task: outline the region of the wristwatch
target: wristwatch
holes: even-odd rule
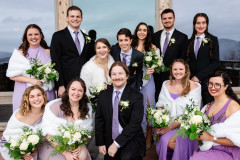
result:
[[[213,142],[216,143],[217,139],[214,135],[213,140]]]

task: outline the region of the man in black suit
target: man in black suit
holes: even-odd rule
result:
[[[128,77],[130,73],[128,68],[123,62],[117,61],[111,66],[109,73],[113,83],[113,87],[107,89],[99,93],[99,97],[98,104],[96,112],[95,121],[95,125],[96,145],[99,146],[99,152],[105,155],[105,160],[140,160],[145,155],[146,149],[145,139],[141,124],[143,116],[143,98],[142,94],[134,90],[130,87],[126,86]]]
[[[127,85],[133,88],[134,90],[139,91],[140,91],[140,87],[142,86],[142,81],[143,73],[142,69],[143,63],[143,59],[144,55],[142,53],[135,49],[131,47],[132,39],[132,35],[130,30],[126,28],[123,28],[118,31],[117,36],[118,44],[115,45],[111,47],[111,54],[115,61],[121,61],[127,65],[130,71],[130,76],[128,79]]]
[[[176,59],[181,58],[185,59],[186,55],[186,51],[188,38],[187,35],[179,31],[174,28],[175,16],[174,11],[171,9],[165,9],[161,14],[161,20],[164,27],[164,29],[157,32],[153,34],[152,39],[152,43],[157,46],[156,47],[160,49],[160,55],[164,55],[163,62],[166,67],[169,67],[175,58]],[[156,73],[154,73],[154,78],[156,89],[155,98],[157,101],[162,85],[164,81],[169,79],[170,72],[161,72],[160,74]]]
[[[50,52],[51,50],[51,56],[52,62],[56,64],[55,68],[59,73],[59,79],[56,83],[56,87],[58,90],[58,96],[61,97],[68,83],[74,78],[80,76],[80,72],[83,65],[95,54],[94,50],[94,46],[90,44],[90,38],[80,30],[80,25],[82,21],[82,13],[81,9],[75,6],[70,6],[67,11],[67,19],[68,25],[65,29],[55,32],[52,37]]]

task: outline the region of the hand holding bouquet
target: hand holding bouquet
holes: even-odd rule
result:
[[[18,136],[20,137],[14,138],[9,137],[7,141],[11,143],[9,144],[5,144],[6,147],[9,148],[9,154],[11,158],[17,159],[21,159],[24,155],[29,154],[29,155],[34,153],[35,152],[37,147],[43,140],[42,136],[42,132],[39,130],[35,133],[34,134],[33,130],[26,126],[22,127],[23,133]]]
[[[148,68],[154,68],[157,73],[164,72],[168,71],[170,69],[166,67],[165,68],[163,61],[163,54],[162,56],[158,56],[155,51],[154,49],[150,49],[150,51],[146,52],[143,59],[143,65]],[[147,73],[144,77],[145,80],[149,80],[150,79],[150,75],[148,74]]]
[[[65,126],[62,125],[58,127],[59,134],[57,135],[51,136],[51,140],[52,142],[56,142],[59,144],[54,147],[54,151],[50,154],[50,156],[54,156],[61,153],[65,151],[72,151],[76,150],[79,146],[86,144],[87,144],[87,140],[89,137],[90,139],[93,134],[93,132],[86,128],[82,128],[82,127],[76,124],[68,124]]]
[[[178,135],[182,135],[183,138],[190,138],[190,140],[192,140],[199,139],[200,135],[204,132],[202,131],[209,131],[211,124],[209,118],[197,108],[194,102],[195,101],[189,100],[192,102],[189,106],[187,103],[186,108],[184,115],[180,116],[177,120],[180,124],[181,123],[180,129],[178,131]],[[202,141],[198,141],[200,146],[202,145]]]
[[[154,127],[160,128],[164,128],[166,127],[172,123],[169,113],[166,108],[157,108],[159,109],[148,108],[147,111],[148,116],[147,114],[148,123],[149,122],[151,122],[153,128]],[[159,140],[159,135],[155,135],[154,140],[157,141]]]

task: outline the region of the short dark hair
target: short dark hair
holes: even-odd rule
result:
[[[163,14],[172,13],[174,18],[175,18],[175,14],[173,10],[169,8],[164,10],[163,11],[161,14],[161,18],[162,20],[162,16]]]
[[[91,39],[96,40],[96,34],[97,34],[95,30],[89,30],[88,34]]]
[[[130,38],[131,39],[132,39],[132,35],[130,30],[126,28],[122,28],[118,31],[117,35],[117,39],[118,41],[118,36],[121,35],[125,35],[125,36]]]
[[[130,72],[128,68],[123,62],[119,61],[115,61],[111,66],[109,71],[109,75],[111,78],[111,72],[113,68],[113,67],[118,66],[122,67],[128,77],[130,74]]]
[[[79,7],[75,6],[70,6],[67,10],[67,17],[69,15],[69,11],[76,10],[80,11],[81,15],[81,18],[83,16],[82,11]]]
[[[98,39],[95,43],[94,48],[96,52],[96,47],[98,42],[102,42],[104,44],[110,49],[111,48],[110,44],[108,40],[104,38],[102,38]]]

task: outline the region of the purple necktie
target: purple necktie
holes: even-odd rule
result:
[[[163,54],[164,56],[169,42],[169,36],[168,38],[169,32],[166,32],[166,37],[163,48]]]
[[[126,60],[127,55],[123,53],[122,54],[122,61],[127,67],[127,58]]]
[[[112,138],[114,141],[119,134],[119,123],[118,116],[118,112],[119,106],[118,108],[119,104],[119,97],[118,97],[120,93],[119,91],[115,91],[116,95],[115,96],[113,108],[113,112],[112,123]]]
[[[74,32],[75,36],[75,44],[77,48],[79,55],[81,55],[81,49],[80,42],[78,38],[78,33],[80,32]]]
[[[194,49],[196,59],[197,59],[198,51],[200,47],[200,43],[201,45],[200,41],[200,37],[195,38],[197,39],[197,41],[195,47],[195,51]]]

